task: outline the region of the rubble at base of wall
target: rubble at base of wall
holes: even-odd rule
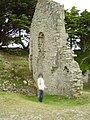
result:
[[[21,87],[19,88],[12,85],[8,85],[10,86],[0,86],[0,91],[8,92],[8,91],[12,92],[19,93],[29,96],[36,96],[37,94],[37,90],[33,87],[27,86]]]

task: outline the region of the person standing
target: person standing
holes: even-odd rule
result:
[[[39,102],[42,102],[43,100],[44,93],[44,89],[48,87],[45,86],[44,78],[43,80],[43,74],[41,72],[38,76],[37,83],[39,91]]]

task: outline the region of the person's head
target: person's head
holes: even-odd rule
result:
[[[38,78],[41,77],[43,78],[43,74],[41,73],[39,73]]]

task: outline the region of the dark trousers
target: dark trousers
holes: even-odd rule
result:
[[[42,90],[40,90],[39,97],[39,101],[42,102],[43,101],[44,91]]]

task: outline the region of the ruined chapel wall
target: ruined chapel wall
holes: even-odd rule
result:
[[[31,33],[30,31],[31,38],[30,43],[31,41],[31,46],[32,62],[33,76],[35,80],[36,80],[39,73],[42,72],[43,72],[45,81],[48,88],[48,93],[51,94],[59,95],[72,96],[72,94],[76,94],[76,90],[77,92],[80,88],[81,84],[80,78],[81,80],[81,72],[78,64],[74,59],[72,55],[72,51],[69,49],[67,47],[66,42],[67,44],[66,38],[67,40],[67,35],[65,31],[64,14],[64,7],[59,4],[51,0],[37,0],[39,1],[37,4],[35,12],[31,26]]]
[[[56,79],[57,73],[55,74],[51,74],[52,71],[51,70],[53,65],[55,68],[55,63],[56,59],[57,49],[63,44],[62,41],[65,41],[66,43],[66,40],[64,24],[60,24],[65,22],[61,20],[63,20],[64,15],[62,11],[63,11],[63,6],[59,6],[61,5],[54,3],[56,2],[48,2],[43,1],[42,4],[38,3],[36,7],[36,11],[35,12],[31,29],[31,40],[33,48],[34,48],[32,52],[33,56],[33,73],[34,79],[37,79],[37,76],[39,72],[43,72],[46,80],[47,86],[49,85],[51,89],[49,90],[52,91],[54,92],[52,93],[56,93],[57,91],[57,84]],[[44,41],[44,47],[45,57],[42,64],[44,64],[41,66],[44,66],[42,70],[40,71],[38,66],[40,66],[38,62],[38,36],[40,32],[44,33],[45,38]],[[59,40],[62,38],[64,40]],[[34,53],[36,54],[33,54]]]
[[[59,6],[61,5],[54,3],[56,2],[50,2],[46,1],[48,2],[43,1],[42,4],[40,4],[38,3],[36,7],[36,10],[34,16],[32,25],[31,30],[31,38],[32,38],[31,42],[33,42],[32,45],[33,43],[33,48],[34,48],[36,52],[37,53],[32,56],[37,56],[38,52],[38,43],[35,43],[39,41],[37,40],[38,38],[39,32],[43,32],[45,36],[45,43],[44,41],[45,45],[44,43],[45,49],[45,51],[49,51],[48,55],[51,51],[52,53],[50,54],[54,54],[53,51],[56,51],[57,47],[56,48],[56,44],[58,44],[58,46],[62,46],[62,41],[65,41],[66,43],[66,40],[64,24],[60,24],[65,22],[61,21],[63,20],[62,17],[64,17],[64,15],[62,11],[61,13],[61,8],[63,12],[63,6]],[[62,38],[64,40],[59,40]],[[61,20],[60,18],[61,17]]]

